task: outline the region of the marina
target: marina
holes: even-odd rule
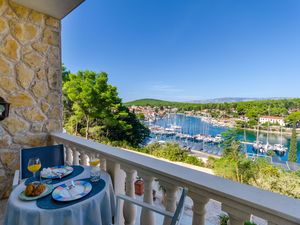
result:
[[[229,128],[212,124],[207,120],[199,117],[189,116],[182,114],[169,114],[163,117],[158,117],[146,122],[151,132],[151,136],[147,142],[149,144],[157,141],[162,143],[165,142],[176,142],[181,146],[193,152],[197,151],[217,156],[222,156],[222,143],[223,139],[221,135],[224,131],[228,130]],[[279,135],[260,132],[258,128],[257,131],[240,130],[238,134],[238,138],[242,143],[245,154],[250,157],[263,157],[268,158],[274,162],[283,163],[287,162],[290,142],[290,137],[285,135],[281,131]],[[298,164],[300,161],[300,153],[299,149],[300,145],[300,141],[298,138]]]

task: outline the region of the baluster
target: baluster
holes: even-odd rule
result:
[[[143,178],[144,184],[144,195],[143,200],[144,202],[152,205],[153,203],[153,185],[154,177],[145,173],[141,173],[140,171],[139,176]],[[154,212],[144,208],[142,208],[140,219],[140,224],[143,225],[154,225],[155,223],[155,219]]]
[[[108,159],[106,161],[107,172],[110,174],[111,177],[114,189],[116,195],[125,193],[125,172],[120,169],[120,164]],[[123,213],[121,213],[123,208],[123,202],[121,202],[120,205],[120,215],[119,213],[120,220],[120,224],[124,224],[124,222]],[[118,215],[115,215],[115,219],[116,217]]]
[[[87,155],[84,151],[80,151],[80,164],[82,165],[86,165],[84,166],[88,165],[88,164],[87,160],[88,162],[87,158],[88,159]]]
[[[72,148],[73,156],[73,165],[79,165],[79,153],[76,149],[75,147]]]
[[[70,146],[65,146],[64,149],[65,147],[66,159],[67,164],[72,164],[72,152],[70,148],[68,147]]]
[[[106,171],[107,169],[106,163],[106,159],[102,157],[101,158],[99,157],[101,156],[97,156],[100,158],[100,167],[103,171]]]
[[[91,153],[89,153],[87,154],[88,158],[88,162],[90,162],[94,157],[95,159],[95,154]],[[87,162],[87,164],[88,164],[88,163]]]
[[[245,222],[250,220],[250,216],[251,216],[249,213],[245,212],[240,209],[234,208],[234,207],[223,204],[222,205],[222,210],[226,212],[229,216],[229,224],[232,225],[244,225]]]
[[[207,197],[198,193],[193,192],[189,190],[188,192],[188,196],[193,200],[193,216],[192,225],[205,225],[205,215],[206,211],[205,210],[205,206],[209,200]]]
[[[174,212],[176,208],[176,195],[178,188],[176,185],[163,181],[160,181],[160,183],[164,188],[166,190],[166,194],[165,198],[166,202],[166,210],[172,212]],[[163,225],[169,225],[171,222],[171,218],[166,217],[165,216]]]
[[[134,184],[136,176],[136,171],[132,168],[125,166],[120,167],[125,171],[126,175],[125,182],[125,191],[126,195],[132,198],[135,198],[135,189]],[[136,206],[133,204],[126,201],[124,203],[123,210],[123,214],[125,222],[125,225],[133,225],[135,224],[136,212]]]

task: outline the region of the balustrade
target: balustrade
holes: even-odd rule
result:
[[[176,208],[176,194],[179,187],[185,187],[189,190],[188,194],[193,201],[193,216],[192,225],[205,225],[205,206],[210,198],[222,203],[222,210],[228,214],[230,219],[230,225],[243,225],[245,221],[249,221],[251,215],[256,215],[268,221],[268,225],[300,225],[300,214],[296,213],[300,210],[300,201],[253,187],[244,185],[198,171],[169,162],[151,157],[140,153],[104,145],[77,137],[61,133],[55,133],[51,135],[54,142],[58,144],[64,144],[65,148],[66,161],[71,162],[75,165],[88,165],[88,160],[95,156],[100,158],[100,168],[110,173],[115,192],[117,194],[124,194],[126,189],[126,196],[135,197],[134,186],[134,182],[137,174],[144,180],[144,191],[143,202],[153,204],[153,196],[152,192],[154,179],[157,178],[165,191],[165,202],[166,210],[174,212]],[[122,212],[124,225],[131,225],[135,224],[136,212],[135,206],[125,202]],[[155,225],[155,217],[154,213],[142,208],[140,225]],[[165,217],[164,225],[169,225],[170,219]]]

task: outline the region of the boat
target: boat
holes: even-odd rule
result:
[[[263,153],[267,153],[269,151],[274,151],[274,146],[269,143],[269,138],[270,126],[270,122],[268,122],[268,126],[267,137],[267,141],[265,145],[263,145],[262,153],[263,151]],[[270,108],[269,109],[270,111]],[[270,113],[269,114],[270,116]]]
[[[256,141],[253,145],[253,149],[256,151],[260,151],[263,147],[263,143],[260,141]]]
[[[219,134],[217,135],[213,138],[212,137],[212,142],[216,144],[219,144],[224,141],[223,137]]]
[[[175,124],[176,125],[171,125],[171,128],[175,130],[181,130],[182,128],[182,127]]]
[[[283,139],[282,130],[282,126],[281,128],[281,139],[280,144],[275,144],[274,146],[274,150],[280,153],[281,154],[283,154],[289,149],[283,145]]]
[[[253,145],[253,150],[257,152],[261,152],[263,148],[263,144],[260,140],[259,142],[259,126],[257,126],[257,130],[256,141]]]

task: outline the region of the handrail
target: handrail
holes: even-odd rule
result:
[[[242,184],[183,166],[133,151],[110,146],[102,144],[79,137],[70,135],[65,133],[52,133],[51,136],[57,141],[71,143],[77,147],[96,152],[110,160],[117,162],[121,164],[129,165],[140,170],[146,171],[154,176],[158,178],[163,178],[187,187],[191,190],[196,190],[203,195],[221,202],[228,202],[231,204],[236,204],[258,213],[262,215],[266,213],[271,215],[288,221],[292,224],[300,224],[300,201],[289,197],[267,191],[248,185]]]

